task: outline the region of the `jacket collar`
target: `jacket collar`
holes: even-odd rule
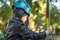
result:
[[[19,22],[23,23],[21,19],[18,17],[12,17],[12,20],[15,21],[19,21]]]

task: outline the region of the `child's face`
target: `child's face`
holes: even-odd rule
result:
[[[28,15],[24,16],[22,16],[21,21],[22,19],[23,23],[25,23],[27,19]]]

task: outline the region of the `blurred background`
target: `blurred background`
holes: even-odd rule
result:
[[[47,28],[47,27],[51,26],[53,28],[53,32],[51,36],[49,37],[52,37],[53,40],[59,40],[60,36],[60,0],[26,0],[26,2],[28,2],[30,4],[31,8],[31,14],[29,18],[29,27],[28,28],[33,31],[39,33],[37,32],[42,32],[46,30]],[[0,0],[0,38],[3,38],[5,35],[5,29],[7,21],[11,18],[12,14],[12,6],[13,2],[18,1],[16,0]],[[46,40],[47,40],[47,39],[46,38]]]

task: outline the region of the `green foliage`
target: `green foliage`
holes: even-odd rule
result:
[[[0,31],[4,30],[4,25],[2,24],[0,24]]]
[[[57,35],[60,33],[60,28],[58,27],[57,28],[56,26],[55,31]]]
[[[38,2],[42,2],[43,6],[44,4],[45,3],[41,1],[43,0],[39,0],[39,1],[34,2],[31,7],[32,12],[33,16],[37,15],[37,16],[34,20],[36,26],[42,25],[41,24],[42,19],[41,21],[41,19],[45,14],[40,13],[39,10],[40,12],[42,8],[39,4],[41,3]]]
[[[57,7],[55,6],[51,8],[50,13],[50,15],[51,19],[50,17],[51,21],[52,24],[60,22],[59,21],[59,19],[60,15],[59,17],[60,13],[58,11]]]
[[[5,35],[4,33],[0,31],[0,40],[6,40]]]
[[[4,4],[1,8],[0,16],[4,19],[2,20],[6,20],[10,18],[11,14],[11,10],[9,6],[5,4],[5,6]]]

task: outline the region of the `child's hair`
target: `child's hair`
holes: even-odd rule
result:
[[[13,13],[15,17],[20,17],[21,19],[21,17],[26,15],[30,16],[21,8],[19,8],[13,7]]]

